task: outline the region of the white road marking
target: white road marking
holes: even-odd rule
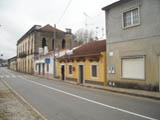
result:
[[[9,76],[10,75],[3,75],[5,76],[0,76],[0,78],[4,78],[4,77],[8,78],[13,77],[15,78],[17,76],[13,75]]]
[[[16,76],[22,78],[22,76],[20,75]]]
[[[4,76],[0,76],[0,78],[4,78]]]
[[[49,89],[62,93],[67,94],[67,95],[75,97],[89,102],[103,106],[109,108],[120,111],[126,113],[136,116],[150,120],[159,120],[157,119],[146,116],[142,115],[129,111],[116,107],[101,103],[93,100],[82,97],[68,92],[66,92],[62,90],[47,86],[47,85],[40,84],[40,83],[25,79],[25,81],[27,81],[35,84]]]
[[[8,78],[11,76],[5,75],[7,79]]]

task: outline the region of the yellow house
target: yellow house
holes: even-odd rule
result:
[[[106,86],[106,45],[106,41],[104,40],[100,40],[102,41],[95,41],[82,45],[77,48],[73,50],[71,55],[66,55],[59,58],[58,57],[57,66],[57,76],[61,79],[67,81],[74,82],[79,84],[96,85]]]

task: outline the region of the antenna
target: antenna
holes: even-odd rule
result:
[[[83,13],[85,17],[85,28],[86,30],[88,26],[87,22],[87,18],[88,16],[85,12]]]
[[[96,40],[100,39],[98,37],[98,31],[99,27],[96,27]]]
[[[87,18],[88,16],[85,12],[83,13],[85,17],[85,40],[88,44],[89,39],[88,41],[89,38],[88,37],[88,27]]]

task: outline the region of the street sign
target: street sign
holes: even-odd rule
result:
[[[50,62],[50,58],[45,58],[45,63],[49,64]]]

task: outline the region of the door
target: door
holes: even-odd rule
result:
[[[39,76],[41,73],[41,64],[38,64],[39,68]]]
[[[83,84],[84,75],[83,72],[83,65],[79,65],[79,76],[80,84]]]
[[[63,64],[61,67],[61,74],[62,80],[65,80],[65,66]]]
[[[43,75],[45,75],[45,64],[43,62],[42,66],[43,70]]]

